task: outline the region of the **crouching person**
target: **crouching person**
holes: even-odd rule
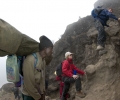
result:
[[[24,59],[23,68],[23,75],[24,81],[22,93],[23,95],[23,100],[45,100],[45,93],[44,95],[45,89],[45,67],[46,65],[45,58],[51,57],[52,55],[53,44],[52,43],[47,37],[43,36],[40,37],[39,52],[33,54],[36,54],[36,58],[38,59],[35,59],[35,56],[32,54],[27,56],[25,60]],[[37,62],[37,63],[35,66],[35,62]]]
[[[73,71],[74,73],[74,69],[78,74],[85,75],[85,72],[79,69],[73,64],[72,57],[73,53],[69,52],[66,52],[65,55],[66,60],[63,61],[62,66],[62,80],[64,83],[64,87],[62,95],[62,100],[66,100],[65,97],[67,93],[68,92],[70,87],[70,83],[71,83],[75,82],[76,88],[76,92],[77,90],[76,95],[82,98],[86,97],[85,96],[85,95],[86,94],[82,93],[81,89],[82,90],[81,84],[81,80],[79,76],[78,75],[74,75]]]

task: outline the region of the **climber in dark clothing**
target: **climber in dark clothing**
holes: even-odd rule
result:
[[[100,50],[104,48],[105,44],[104,44],[106,40],[106,36],[105,32],[104,27],[105,26],[109,27],[109,25],[107,25],[107,22],[109,19],[110,18],[120,21],[120,18],[118,18],[114,15],[111,13],[113,12],[111,8],[107,9],[109,10],[103,9],[101,8],[103,7],[98,6],[98,7],[92,10],[91,14],[95,20],[95,26],[98,31],[98,40],[97,38],[98,42],[97,50]]]

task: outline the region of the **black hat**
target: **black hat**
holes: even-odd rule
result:
[[[39,38],[40,42],[39,45],[39,49],[42,50],[46,47],[46,48],[51,47],[53,47],[53,45],[52,41],[45,36],[44,35]]]

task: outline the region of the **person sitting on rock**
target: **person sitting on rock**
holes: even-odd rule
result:
[[[79,69],[73,64],[73,59],[72,61],[73,57],[72,58],[73,54],[74,53],[68,52],[65,53],[65,57],[66,61],[65,59],[62,63],[62,81],[64,82],[64,86],[62,96],[62,100],[66,100],[65,97],[67,93],[68,92],[70,87],[70,83],[74,83],[75,81],[76,88],[76,92],[77,90],[76,95],[82,98],[86,97],[85,96],[84,92],[83,94],[82,92],[81,79],[78,75],[74,75],[73,72],[75,69],[77,73],[83,75],[87,74],[83,71]]]
[[[104,44],[106,40],[106,36],[105,32],[104,27],[105,26],[109,27],[109,25],[107,25],[107,20],[108,22],[109,18],[112,18],[116,20],[120,21],[120,18],[118,18],[114,15],[112,14],[113,10],[111,8],[107,9],[103,9],[102,6],[98,6],[98,7],[92,10],[91,14],[92,16],[95,20],[95,26],[98,31],[98,38],[97,39],[98,43],[97,50],[105,49],[104,48],[105,44]]]

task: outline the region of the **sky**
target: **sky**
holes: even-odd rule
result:
[[[84,17],[91,14],[91,11],[93,8],[94,3],[98,0],[0,0],[0,18],[6,21],[17,29],[21,32],[31,37],[37,41],[39,41],[39,37],[42,35],[44,35],[46,36],[53,41],[57,41],[64,32],[67,26],[68,25],[74,22],[78,21],[79,17]],[[0,80],[0,87],[7,82],[6,79],[6,58],[8,57],[0,57],[0,65],[1,69]]]

